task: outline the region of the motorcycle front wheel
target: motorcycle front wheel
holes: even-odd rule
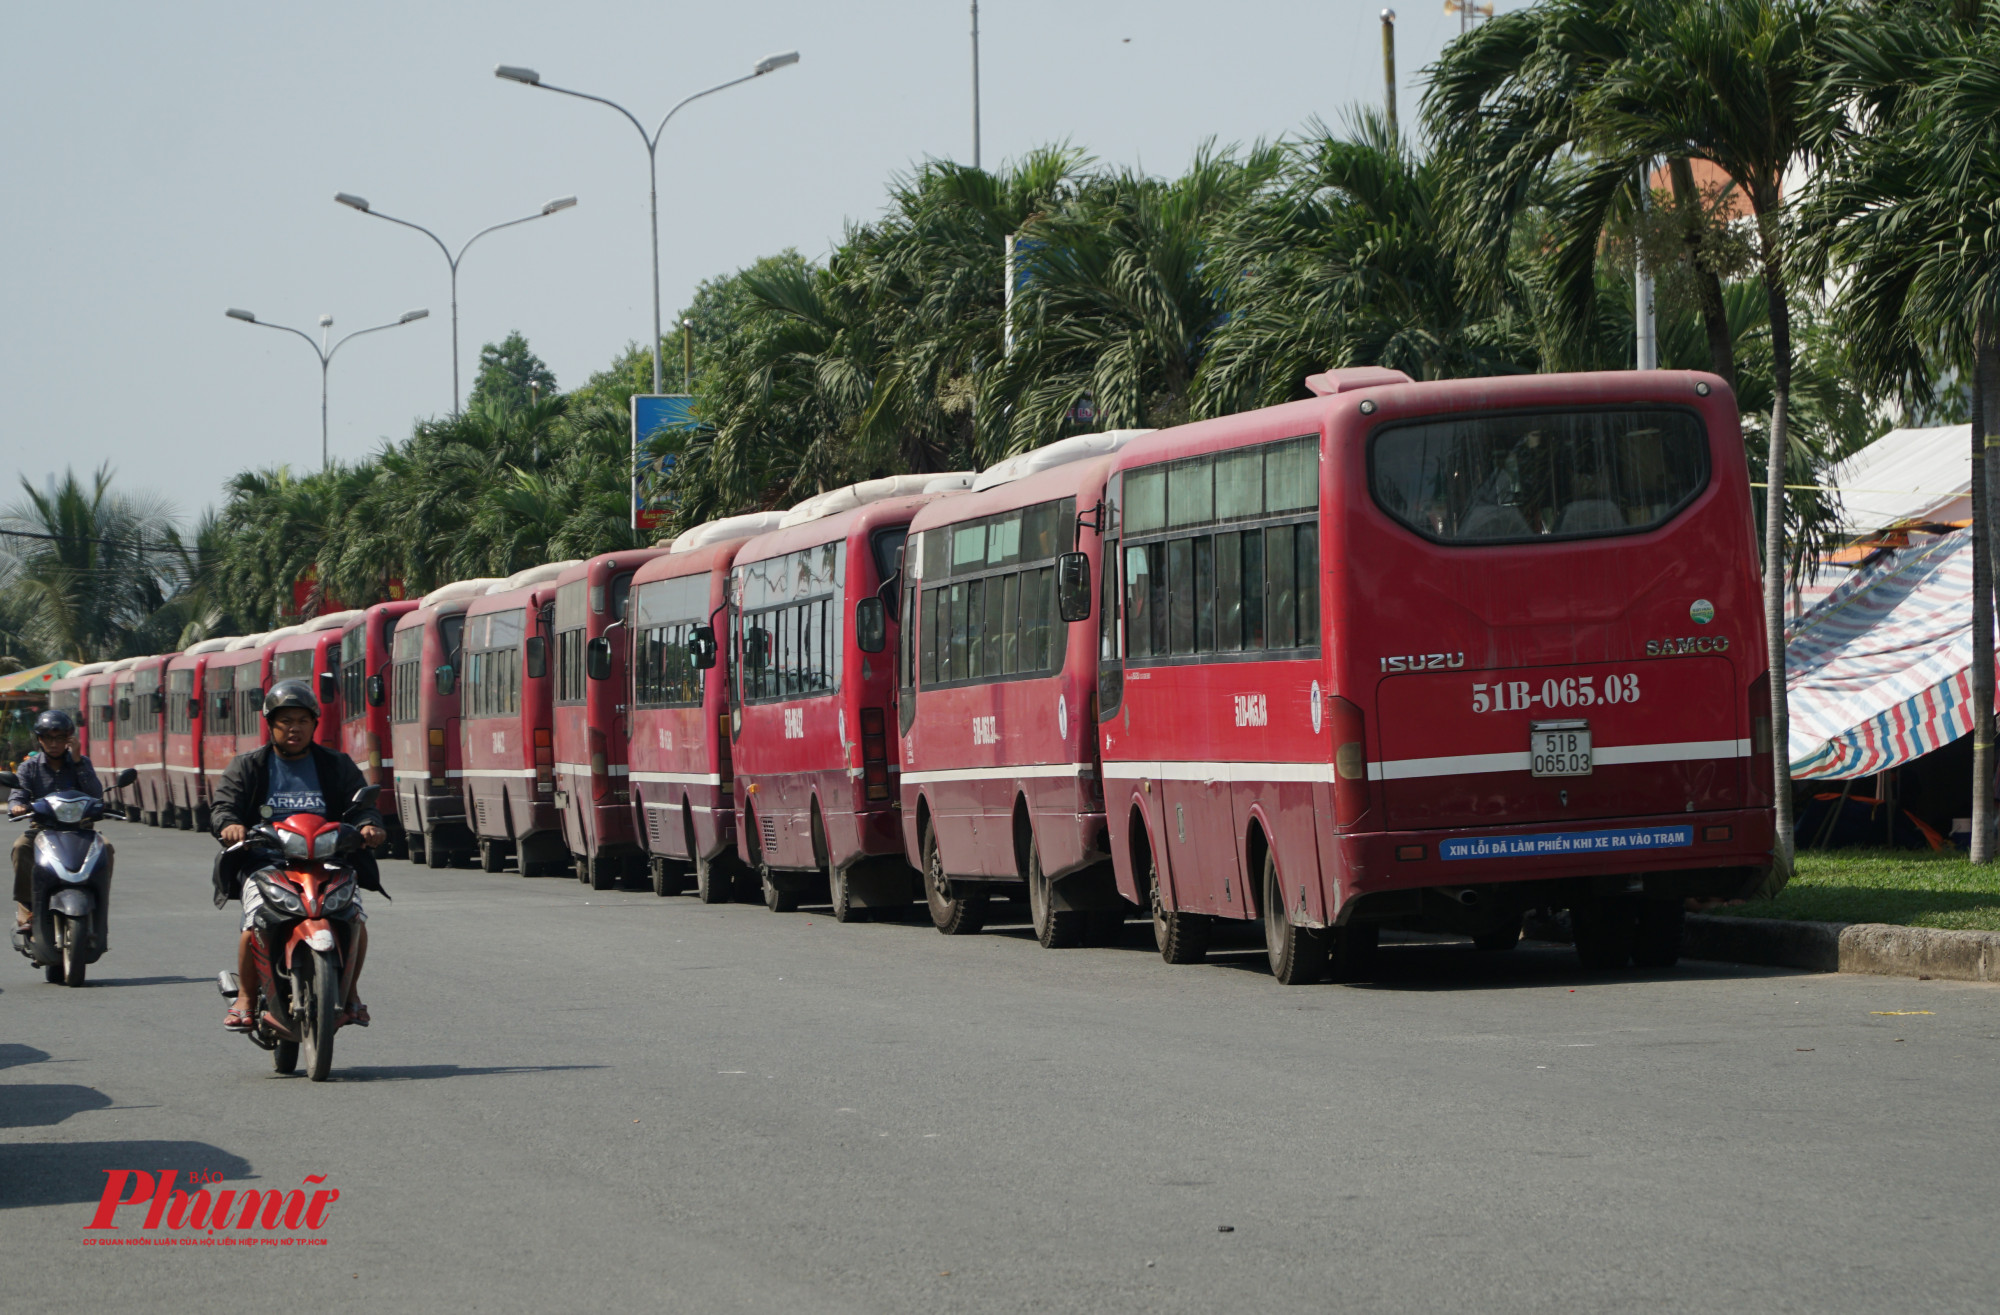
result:
[[[340,1006],[340,963],[335,955],[315,951],[312,976],[305,983],[302,1037],[302,1050],[309,1080],[322,1083],[328,1078],[332,1064],[334,1038]]]
[[[81,987],[86,983],[86,963],[84,957],[86,936],[85,925],[79,920],[59,915],[57,919],[58,933],[62,949],[62,982],[69,987]]]

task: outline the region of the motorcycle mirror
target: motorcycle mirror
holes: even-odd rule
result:
[[[138,778],[138,774],[135,768],[127,767],[118,772],[114,782],[115,788],[123,788],[132,785]]]
[[[365,785],[356,795],[349,809],[350,814],[373,807],[383,788],[378,784]]]
[[[0,787],[11,789],[19,785],[19,778],[14,772],[0,771]]]
[[[366,699],[370,707],[381,707],[386,699],[386,684],[382,676],[378,674],[369,676],[366,685]]]

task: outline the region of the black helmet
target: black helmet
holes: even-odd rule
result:
[[[267,722],[280,710],[295,708],[306,710],[317,720],[320,716],[320,705],[307,681],[296,679],[278,681],[265,695],[262,714]]]
[[[35,735],[39,736],[46,733],[60,733],[73,736],[76,730],[74,719],[67,710],[51,708],[40,713],[36,718],[33,729]]]

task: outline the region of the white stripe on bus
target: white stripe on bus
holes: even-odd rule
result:
[[[532,778],[536,775],[533,768],[525,769],[467,769],[452,774],[468,779],[497,779]]]
[[[627,773],[630,780],[641,783],[712,785],[720,785],[722,781],[721,775],[714,773],[686,773],[638,771],[634,770]]]
[[[904,782],[918,784],[949,781],[974,780],[1077,777],[1090,775],[1094,765],[1087,763],[1064,763],[1060,764],[1007,765],[979,768],[940,770],[903,771],[900,776]]]
[[[1335,778],[1331,764],[1287,762],[1106,761],[1106,779],[1133,780],[1141,779],[1176,780],[1209,783],[1330,782]],[[1521,752],[1404,759],[1368,763],[1368,777],[1372,780],[1392,780],[1530,770],[1530,754]],[[1747,757],[1753,753],[1750,740],[1742,739],[1618,746],[1594,745],[1593,764],[1605,766]],[[919,773],[908,773],[907,779],[918,779]]]
[[[582,775],[592,775],[592,768],[587,764],[556,762],[555,767],[556,771]],[[611,764],[605,770],[607,774],[614,776],[625,776],[629,774],[629,767],[624,764]]]

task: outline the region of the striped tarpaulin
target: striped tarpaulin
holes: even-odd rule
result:
[[[1969,532],[1961,530],[1930,542],[1888,552],[1860,570],[1787,629],[1787,674],[1792,772],[1795,779],[1844,779],[1871,774],[1906,763],[1962,736],[1971,729],[1969,679],[1971,644],[1972,561]]]

